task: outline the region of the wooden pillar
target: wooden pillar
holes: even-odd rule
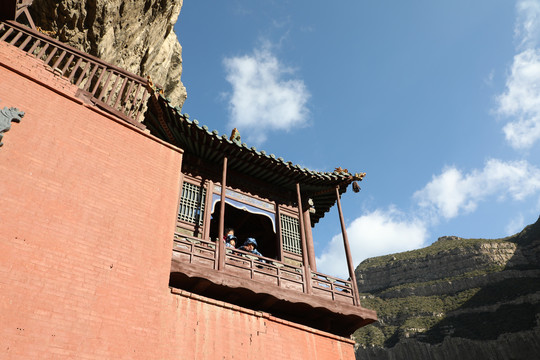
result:
[[[355,302],[358,307],[360,305],[357,284],[353,266],[351,253],[348,238],[345,224],[341,205],[340,198],[339,189],[339,185],[335,189],[336,193],[337,203],[340,220],[344,245],[346,256],[349,274],[352,284],[354,295]]]
[[[213,188],[214,186],[213,181],[209,180],[207,183],[206,191],[206,195],[205,210],[203,222],[203,239],[209,241],[211,240],[210,237],[211,210],[213,198]]]
[[[313,239],[312,228],[310,216],[309,208],[303,211],[306,242],[308,253],[309,262],[311,270],[316,271],[316,262]]]
[[[276,212],[275,210],[276,220],[276,234],[277,242],[278,260],[283,262],[284,260],[283,243],[282,231],[281,220],[281,211],[279,206],[276,202],[275,206]]]
[[[225,202],[227,172],[228,158],[224,155],[223,162],[222,178],[221,187],[221,199],[220,208],[219,231],[218,242],[217,246],[218,252],[218,270],[224,269],[225,265],[225,246],[223,241],[224,229]]]
[[[296,184],[298,206],[299,216],[300,230],[300,234],[302,246],[302,254],[304,269],[304,273],[306,288],[306,293],[311,294],[312,292],[311,273],[311,269],[309,263],[306,245],[305,229],[301,198],[300,187],[299,183]]]

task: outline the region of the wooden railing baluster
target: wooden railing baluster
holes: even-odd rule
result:
[[[126,82],[127,84],[128,79],[129,78],[125,77],[122,83],[122,85],[118,93],[118,95],[114,104],[113,107],[114,108],[116,109],[121,100],[123,92],[125,88]]]
[[[46,43],[45,44],[41,50],[36,56],[36,58],[40,59],[41,61],[42,56],[45,54],[47,49],[48,49],[49,45],[50,44]]]
[[[65,74],[67,69],[68,69],[71,64],[72,66],[72,62],[73,60],[75,55],[73,54],[72,53],[66,62],[63,68],[61,70],[63,75],[64,74]],[[68,78],[70,81],[71,83],[71,80],[72,79]]]
[[[98,88],[101,83],[102,78],[106,71],[106,68],[102,67],[98,65],[97,68],[101,71],[92,91],[91,92],[94,97],[95,97],[95,93],[96,93]],[[92,78],[90,80],[94,78],[92,76]]]
[[[87,81],[83,89],[85,91],[89,91],[92,81],[93,78],[94,80],[94,77],[99,67],[99,65],[94,63],[88,62],[93,65],[93,68],[91,74],[87,77]]]
[[[68,79],[72,84],[73,82],[73,80],[78,69],[79,69],[80,65],[82,62],[82,58],[79,58],[75,64],[72,70]],[[70,62],[72,59],[73,58],[70,58]],[[74,56],[73,54],[72,56]]]
[[[106,102],[110,107],[110,104],[112,97],[116,92],[116,88],[120,79],[120,75],[118,74],[113,74],[116,75],[116,79],[111,89],[107,98]]]
[[[9,28],[6,32],[1,38],[0,36],[0,41],[4,41],[13,31],[13,28]]]
[[[57,47],[53,47],[52,51],[50,53],[44,62],[45,62],[46,65],[49,65],[49,63],[52,59],[58,50],[58,48]]]
[[[79,77],[75,83],[76,86],[80,87],[80,85],[91,65],[91,62],[87,61],[86,60],[86,64],[84,68],[79,76]],[[82,58],[81,59],[82,61]]]
[[[16,35],[10,42],[11,45],[15,45],[15,44],[19,39],[22,35],[23,34],[19,32],[19,33],[16,34]]]
[[[31,55],[33,55],[33,54],[35,50],[41,43],[42,42],[38,39],[34,39],[36,40],[33,44],[31,48],[29,49],[27,53]]]
[[[19,49],[24,50],[24,49],[30,41],[33,38],[29,35],[27,35],[25,39],[21,44],[19,47]]]
[[[124,105],[122,109],[122,112],[125,114],[129,104],[129,98],[131,93],[132,95],[132,90],[135,83],[133,80],[129,80],[129,82],[130,84],[123,101],[124,103]],[[128,79],[126,76],[126,80]]]
[[[99,94],[97,97],[98,100],[102,101],[104,96],[105,96],[109,82],[113,73],[113,72],[105,68],[103,71],[107,73],[107,76],[104,84],[103,85]]]
[[[89,92],[94,99],[102,102],[100,106],[117,114],[122,113],[130,121],[138,121],[149,95],[146,86],[147,80],[115,66],[108,64],[100,59],[64,44],[44,34],[13,21],[2,21],[0,25],[0,41],[4,41],[12,45],[42,61],[53,69],[59,69],[63,77],[84,91]],[[112,86],[113,76],[116,77]],[[31,49],[25,50],[29,45]]]
[[[66,51],[64,50],[57,59],[52,66],[53,69],[57,69],[61,62],[64,58],[66,54]]]

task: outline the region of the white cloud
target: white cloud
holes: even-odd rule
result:
[[[224,60],[227,81],[232,85],[232,93],[229,100],[230,122],[231,127],[237,127],[243,137],[247,137],[251,141],[260,144],[266,140],[268,131],[288,131],[294,128],[306,125],[309,112],[307,108],[307,102],[310,96],[303,80],[289,78],[293,71],[280,62],[272,52],[269,46],[263,46],[263,48],[255,50],[254,54],[228,58]]]
[[[478,203],[494,195],[500,200],[510,197],[515,200],[521,200],[540,191],[540,170],[525,161],[504,162],[496,159],[490,159],[481,171],[475,170],[468,174],[464,174],[454,167],[446,168],[440,175],[436,176],[422,189],[416,192],[414,196],[421,208],[429,210],[433,221],[441,217],[448,219],[453,218],[462,213],[466,213],[475,210]]]
[[[540,39],[540,1],[536,0],[522,0],[517,2],[517,19],[515,33],[516,38],[520,39],[520,48],[532,48],[538,46]]]
[[[498,112],[506,116],[514,119],[506,125],[503,130],[507,139],[513,148],[530,148],[534,143],[540,139],[540,49],[528,49],[514,57],[514,62],[509,76],[506,83],[506,92],[498,98],[499,107]]]
[[[347,228],[348,235],[353,261],[355,267],[363,260],[367,258],[416,249],[426,245],[429,226],[443,218],[449,219],[465,213],[474,211],[480,202],[494,198],[501,201],[509,198],[516,201],[521,201],[540,192],[540,169],[524,161],[505,162],[495,159],[488,160],[482,170],[474,170],[467,174],[452,166],[445,169],[422,189],[414,193],[413,197],[422,210],[413,218],[408,217],[394,207],[387,210],[376,210],[356,218]],[[348,273],[342,235],[335,235],[317,260],[317,267],[320,272],[348,279]],[[507,224],[506,231],[511,235],[524,227],[524,218],[519,215]]]
[[[522,214],[517,215],[517,216],[510,220],[510,222],[506,225],[505,230],[506,234],[508,235],[512,235],[517,233],[522,230],[525,226],[525,222],[524,218]]]
[[[347,231],[354,267],[366,258],[416,249],[426,245],[427,232],[425,224],[417,219],[409,220],[393,207],[386,211],[377,210],[357,218],[347,227]],[[340,277],[345,279],[349,277],[342,235],[335,235],[317,260],[317,270],[323,273]]]
[[[507,140],[511,146],[517,149],[526,149],[532,147],[534,143],[540,139],[540,50],[538,46],[540,39],[540,0],[524,0],[517,3],[518,17],[515,32],[519,42],[518,48],[521,52],[514,56],[513,65],[506,81],[506,91],[498,97],[498,112],[512,119],[503,129]]]

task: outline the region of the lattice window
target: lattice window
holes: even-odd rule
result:
[[[181,220],[202,226],[204,217],[204,208],[206,197],[206,189],[184,181],[182,190],[182,194],[178,216],[178,220]]]
[[[281,232],[284,250],[298,254],[302,254],[301,247],[301,241],[299,229],[299,223],[298,219],[283,214],[282,213],[280,217],[281,223]]]

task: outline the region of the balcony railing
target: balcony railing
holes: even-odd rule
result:
[[[146,87],[147,81],[146,79],[109,64],[99,59],[53,39],[46,35],[13,21],[0,22],[0,40],[17,47],[28,54],[40,60],[53,72],[58,74],[80,88],[81,92],[92,101],[95,105],[120,117],[139,127],[145,127],[138,122],[149,95]]]
[[[225,248],[225,269],[221,270],[239,278],[252,280],[269,285],[301,293],[307,293],[306,281],[303,268],[294,266],[266,257],[260,257],[238,249]],[[218,259],[215,242],[200,239],[176,233],[174,237],[173,252],[173,260],[198,265],[208,269],[218,271]],[[318,297],[351,305],[356,305],[351,282],[312,271],[311,284],[312,294]]]

